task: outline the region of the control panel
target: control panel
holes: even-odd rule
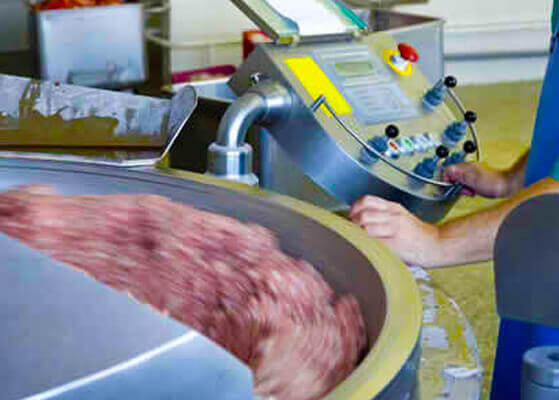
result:
[[[453,113],[445,103],[449,91],[457,85],[456,78],[449,76],[430,87],[414,65],[420,56],[413,46],[406,44],[356,43],[352,45],[316,47],[309,53],[307,63],[314,62],[318,68],[312,74],[293,62],[300,56],[289,57],[284,62],[297,78],[308,94],[319,94],[308,87],[307,81],[323,74],[320,80],[329,81],[331,86],[321,85],[322,94],[327,102],[335,97],[328,92],[336,92],[348,104],[336,113],[367,143],[360,150],[357,159],[366,167],[375,169],[379,159],[378,152],[414,175],[432,180],[441,178],[442,168],[458,160],[457,150],[467,137],[469,126],[476,122],[477,116],[471,111]],[[421,180],[412,183],[416,190]],[[464,161],[469,152],[459,159]],[[453,157],[446,159],[452,151]],[[334,102],[334,112],[338,108]]]
[[[336,197],[349,204],[366,194],[374,194],[401,202],[414,212],[422,207],[432,209],[424,213],[420,209],[417,214],[426,214],[426,219],[436,220],[444,215],[459,193],[459,188],[443,180],[443,170],[446,166],[472,159],[479,155],[474,125],[478,115],[465,109],[453,91],[457,84],[457,78],[446,77],[435,83],[429,83],[414,64],[422,57],[411,44],[397,43],[388,34],[374,33],[358,40],[308,43],[289,46],[262,44],[245,63],[229,84],[238,95],[250,88],[250,77],[256,73],[287,88],[293,99],[292,109],[266,129],[310,178]]]
[[[342,52],[337,49],[327,49],[315,52],[315,58],[318,64],[352,107],[358,121],[365,126],[384,122],[418,117],[419,113],[397,83],[393,81],[390,71],[385,68],[383,61],[377,57],[372,57],[367,46],[355,46],[350,53]]]

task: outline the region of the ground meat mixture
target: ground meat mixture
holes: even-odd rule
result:
[[[198,330],[230,351],[251,367],[254,373],[256,394],[291,400],[315,399],[324,395],[352,372],[366,346],[366,337],[362,315],[356,299],[350,295],[338,296],[311,265],[304,261],[293,259],[281,251],[277,237],[269,230],[257,225],[243,223],[235,219],[198,210],[191,206],[154,195],[125,195],[69,196],[57,194],[51,187],[37,185],[22,187],[0,194],[0,230],[55,258],[89,274],[95,279],[114,288],[128,292],[139,301],[149,304],[179,321]]]

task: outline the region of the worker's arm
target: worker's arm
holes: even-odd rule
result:
[[[518,192],[508,200],[498,205],[483,211],[447,222],[437,227],[437,242],[438,250],[436,255],[429,265],[431,267],[439,267],[488,260],[493,257],[494,246],[499,227],[507,215],[516,207],[530,198],[548,193],[559,193],[559,182],[551,178],[546,178],[531,186]]]
[[[413,265],[420,265],[427,268],[434,268],[487,260],[492,258],[495,239],[500,225],[511,210],[528,198],[547,193],[559,193],[559,183],[549,177],[523,190],[501,204],[486,210],[450,221],[438,226],[425,223],[413,215],[399,204],[370,196],[365,197],[354,205],[350,213],[350,219],[364,228],[370,236],[379,239],[407,263]]]

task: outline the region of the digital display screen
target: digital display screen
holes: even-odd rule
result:
[[[348,76],[346,77],[355,76],[368,75],[373,74],[374,70],[374,66],[371,62],[367,60],[361,61],[347,61],[335,63],[334,68],[335,66],[336,73],[342,76]]]

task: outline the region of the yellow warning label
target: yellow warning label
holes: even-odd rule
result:
[[[342,95],[323,71],[315,62],[311,57],[299,57],[284,60],[286,64],[303,86],[313,100],[318,98],[320,95],[324,95],[329,104],[338,115],[352,114],[353,110]],[[326,115],[331,116],[324,105],[320,107]]]

